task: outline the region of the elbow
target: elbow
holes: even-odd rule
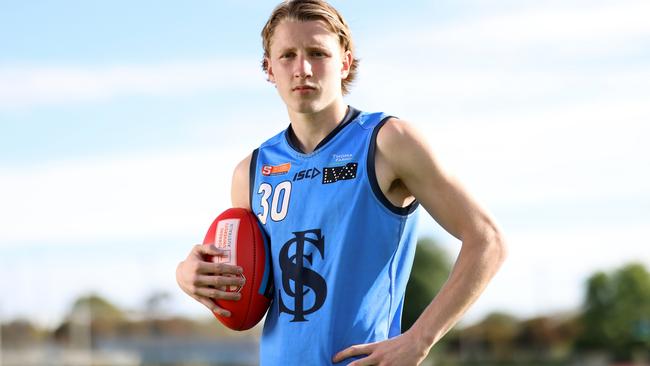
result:
[[[508,255],[508,247],[504,236],[502,232],[499,228],[492,224],[488,228],[485,242],[487,255],[495,265],[497,269],[504,263]]]
[[[494,271],[498,270],[507,258],[508,252],[506,241],[502,232],[493,222],[488,220],[482,225],[477,227],[464,237],[463,244],[469,244],[470,250],[480,256],[485,264],[494,269]]]

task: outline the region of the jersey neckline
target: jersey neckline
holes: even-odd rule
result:
[[[352,121],[358,117],[361,112],[353,107],[348,105],[348,109],[344,117],[340,123],[322,140],[318,144],[314,149],[309,155],[310,155],[316,152],[325,145],[331,140],[344,128]],[[285,131],[285,138],[290,148],[301,154],[308,155],[294,143],[295,138],[295,134],[290,124]]]

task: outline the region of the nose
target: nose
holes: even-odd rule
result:
[[[298,78],[304,78],[311,77],[312,75],[312,69],[310,61],[306,58],[301,56],[297,58],[297,64],[296,66],[294,75]]]

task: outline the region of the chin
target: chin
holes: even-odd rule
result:
[[[292,110],[296,112],[306,114],[310,114],[318,112],[325,108],[325,104],[319,101],[315,100],[301,100],[299,101],[294,101],[287,103],[287,107]]]
[[[335,98],[321,93],[307,97],[297,97],[289,93],[281,96],[288,110],[298,113],[305,114],[312,114],[320,112],[326,109],[335,102]]]

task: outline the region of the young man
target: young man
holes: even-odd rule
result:
[[[290,123],[287,129],[264,143],[236,167],[232,183],[232,205],[253,210],[270,238],[275,289],[273,301],[266,318],[260,349],[260,362],[266,365],[326,365],[334,363],[357,365],[417,365],[424,359],[433,345],[450,329],[477,298],[504,260],[505,248],[500,232],[492,219],[453,178],[442,170],[424,139],[405,121],[379,113],[366,113],[347,106],[342,99],[357,69],[350,29],[338,12],[322,0],[295,0],[281,3],[274,11],[263,30],[264,56],[263,67],[287,107]],[[400,321],[405,290],[415,251],[415,221],[419,204],[448,231],[462,241],[462,248],[448,281],[410,330],[400,335]],[[220,255],[217,249],[198,244],[177,268],[177,282],[185,292],[215,312],[226,314],[210,298],[238,300],[238,295],[219,291],[213,287],[242,284],[240,279],[227,276],[236,272],[236,267],[204,262],[202,255]]]

